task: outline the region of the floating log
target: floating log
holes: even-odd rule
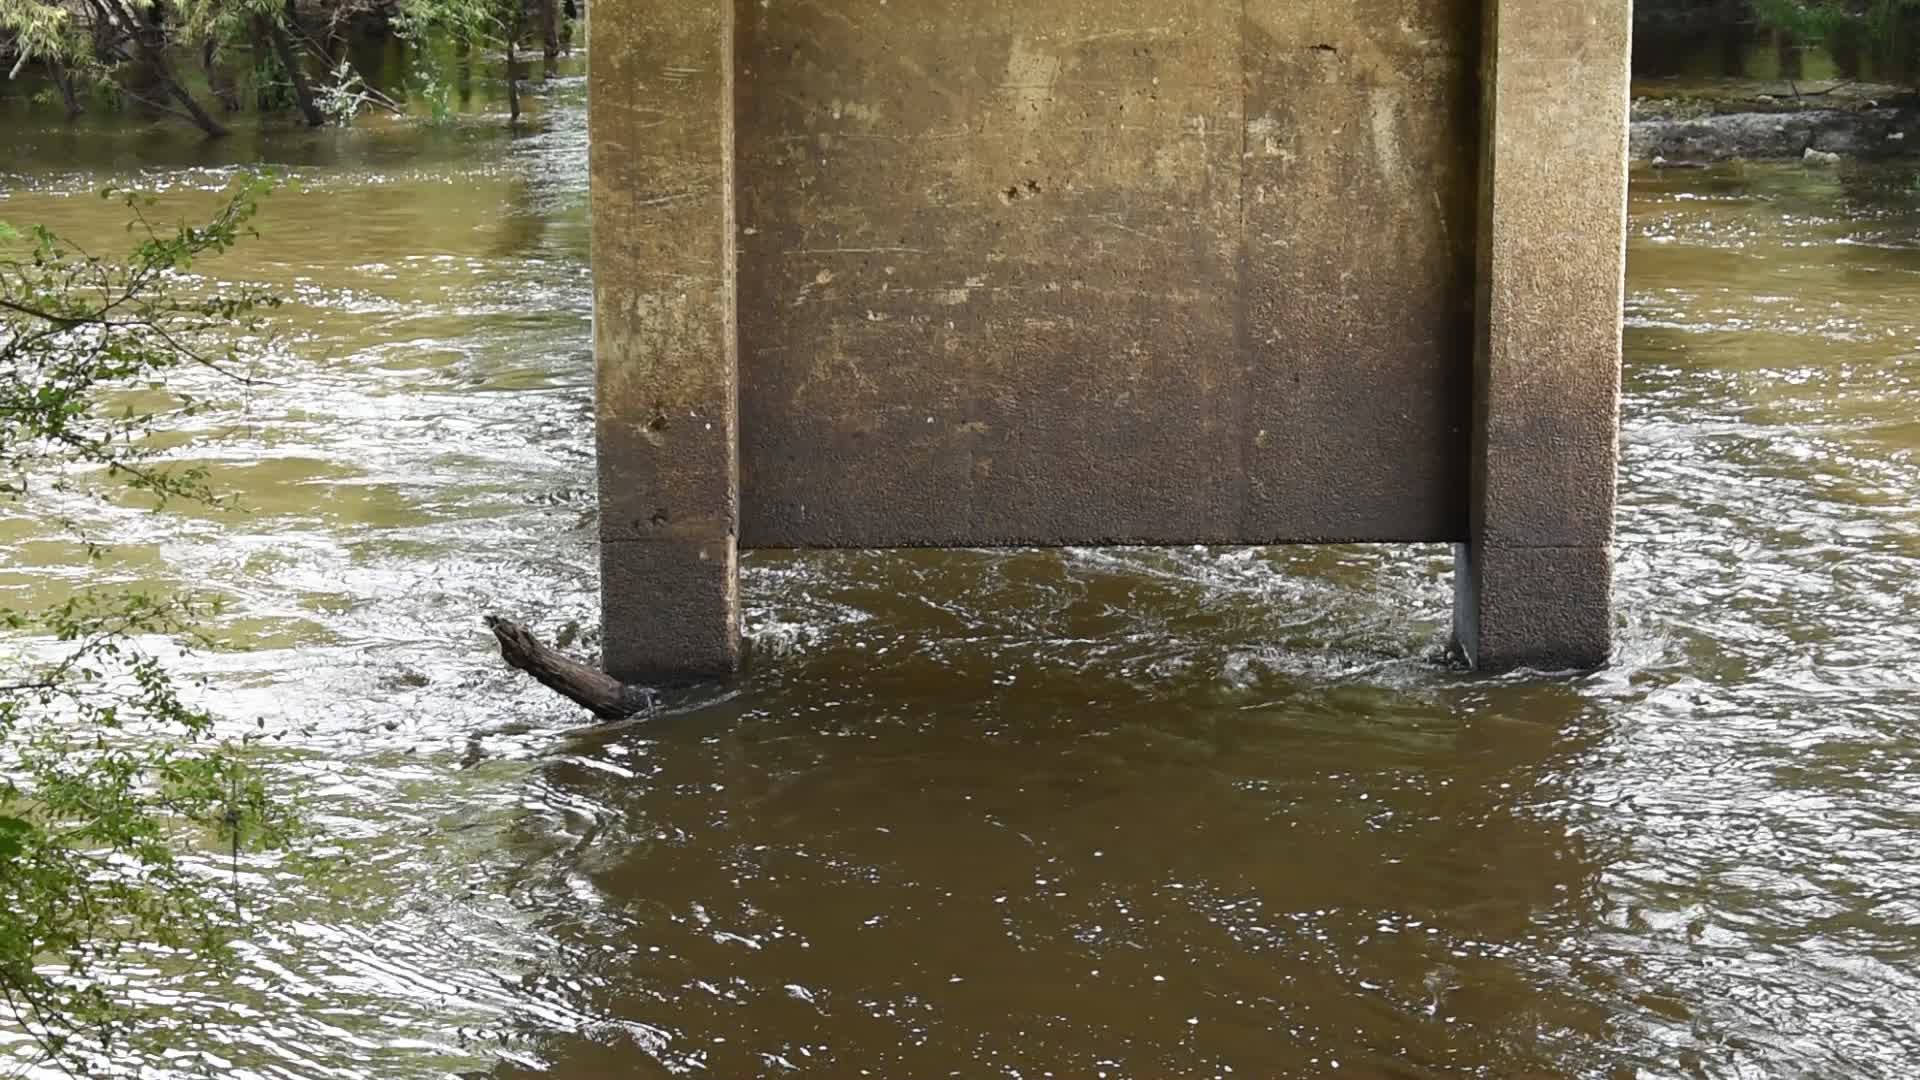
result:
[[[653,715],[656,707],[654,690],[625,683],[603,672],[571,659],[538,640],[522,625],[497,615],[487,615],[484,621],[498,641],[503,659],[512,667],[526,672],[542,684],[591,712],[600,720],[623,720],[642,714]]]

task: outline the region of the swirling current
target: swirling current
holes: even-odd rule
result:
[[[218,405],[169,428],[176,460],[204,465],[240,507],[149,513],[109,500],[0,505],[0,604],[40,605],[84,585],[138,584],[219,598],[211,645],[177,656],[229,724],[278,731],[263,761],[308,810],[317,875],[260,853],[231,866],[256,909],[230,978],[154,963],[128,975],[162,1034],[120,1064],[139,1077],[1062,1076],[1894,1077],[1920,1064],[1920,199],[1911,167],[1730,166],[1633,178],[1615,664],[1589,677],[1478,679],[1428,662],[1446,636],[1452,559],[1444,548],[750,553],[742,565],[753,665],[738,686],[676,699],[655,723],[582,737],[574,710],[500,664],[480,616],[501,610],[590,650],[596,616],[583,83],[554,83],[534,132],[511,137],[491,122],[244,133],[220,145],[11,116],[0,136],[0,216],[111,244],[120,226],[89,193],[118,181],[202,208],[242,164],[270,161],[302,183],[270,199],[259,238],[196,272],[286,294],[244,389],[206,384]],[[89,564],[61,519],[111,541],[106,560]],[[0,1055],[31,1056],[19,1033],[0,1030]]]

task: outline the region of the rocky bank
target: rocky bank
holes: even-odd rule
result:
[[[1882,159],[1920,152],[1920,96],[1891,87],[1845,86],[1808,94],[1733,93],[1682,95],[1637,92],[1630,129],[1630,154],[1636,159],[1670,164],[1703,164],[1731,160],[1794,160],[1831,154],[1845,158]]]

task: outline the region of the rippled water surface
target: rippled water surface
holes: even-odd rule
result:
[[[499,665],[479,616],[497,609],[591,649],[595,604],[582,86],[553,89],[536,133],[510,137],[490,123],[250,135],[219,145],[9,118],[0,138],[0,216],[112,244],[120,221],[89,191],[112,179],[164,189],[191,210],[242,161],[283,162],[305,189],[273,197],[258,241],[200,270],[291,295],[250,389],[212,387],[229,407],[181,422],[177,456],[208,465],[243,509],[151,515],[94,502],[0,509],[0,604],[37,605],[87,582],[142,582],[222,597],[213,646],[186,657],[231,723],[284,729],[272,767],[306,795],[330,870],[302,878],[263,856],[240,867],[266,905],[233,984],[159,968],[135,980],[176,1031],[126,1067],[154,1077],[656,1076],[1246,1076],[1893,1077],[1920,1063],[1920,461],[1920,200],[1910,171],[1749,167],[1636,178],[1632,203],[1617,664],[1589,678],[1479,680],[1425,662],[1446,636],[1451,560],[1442,548],[751,554],[742,563],[755,663],[739,686],[682,700],[651,725],[591,737],[565,734],[582,717]],[[53,523],[64,513],[116,541],[111,559],[89,567]]]

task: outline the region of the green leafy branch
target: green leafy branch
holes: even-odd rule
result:
[[[54,485],[68,484],[69,464],[91,465],[159,498],[211,499],[200,472],[155,468],[143,441],[156,421],[153,413],[104,409],[103,398],[111,391],[130,388],[168,389],[190,413],[199,403],[167,379],[181,367],[196,365],[243,384],[248,380],[230,346],[217,347],[235,331],[259,329],[259,314],[278,300],[258,290],[190,295],[181,289],[183,277],[199,259],[224,252],[246,234],[272,179],[255,177],[242,182],[211,221],[162,233],[147,218],[152,199],[108,188],[102,196],[123,200],[138,242],[124,260],[102,259],[36,225],[23,232],[0,222],[0,497],[25,498],[34,476],[50,476]]]
[[[285,841],[295,828],[292,810],[271,798],[245,749],[259,734],[222,738],[212,714],[190,702],[161,660],[140,646],[149,635],[185,635],[201,611],[185,600],[92,589],[41,611],[0,611],[0,716],[0,1000],[48,1058],[75,1072],[126,1038],[132,1014],[105,976],[123,954],[180,951],[217,966],[241,915],[236,897],[211,886],[194,855]],[[0,227],[0,494],[19,501],[88,469],[165,500],[213,498],[202,473],[168,468],[144,441],[160,414],[107,404],[126,389],[165,389],[188,410],[198,405],[177,386],[182,372],[198,367],[244,383],[247,377],[231,342],[237,331],[253,331],[274,300],[263,294],[190,288],[196,261],[223,253],[246,236],[273,179],[250,176],[237,184],[220,210],[204,223],[158,229],[147,197],[109,190],[128,209],[133,246],[121,260],[102,259],[42,227]]]

